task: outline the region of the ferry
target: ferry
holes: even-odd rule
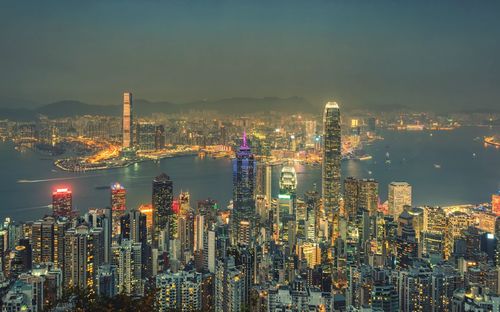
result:
[[[434,164],[434,166],[436,169],[440,169],[441,167],[441,165],[439,164]]]
[[[484,137],[484,141],[485,145],[490,145],[494,146],[498,148],[500,147],[500,139],[495,138],[494,136],[489,136],[491,137]]]
[[[357,158],[360,160],[361,161],[371,160],[373,157],[371,155],[365,154],[367,155],[363,155]]]

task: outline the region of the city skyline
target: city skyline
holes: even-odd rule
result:
[[[449,1],[430,2],[279,1],[90,1],[71,4],[59,1],[0,3],[0,69],[0,312],[98,312],[102,311],[213,312],[500,312],[500,116],[499,103],[500,2]]]

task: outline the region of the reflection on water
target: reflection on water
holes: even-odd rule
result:
[[[96,187],[105,186],[117,181],[124,185],[128,190],[127,201],[128,207],[137,207],[140,203],[151,202],[151,180],[162,171],[168,173],[174,181],[175,192],[187,191],[191,193],[192,205],[196,205],[196,200],[211,197],[225,205],[232,196],[232,173],[229,159],[219,159],[190,157],[170,158],[155,162],[143,162],[134,166],[106,171],[87,173],[74,173],[54,171],[51,161],[41,160],[39,155],[28,150],[22,153],[16,152],[11,143],[0,143],[0,171],[2,175],[0,182],[0,218],[10,216],[18,220],[35,219],[51,211],[45,206],[50,203],[52,190],[57,187],[67,186],[73,189],[75,207],[83,212],[92,207],[103,207],[109,205],[109,195],[107,191],[97,190]],[[366,152],[372,155],[374,159],[363,161],[342,161],[342,177],[353,176],[360,178],[373,177],[379,181],[381,199],[386,201],[387,185],[390,181],[402,180],[407,181],[414,186],[414,201],[416,205],[429,204],[477,203],[488,201],[492,193],[500,187],[500,150],[485,147],[480,140],[473,139],[498,132],[498,129],[482,128],[462,128],[455,131],[434,132],[431,137],[428,132],[383,132],[385,140],[366,146]],[[299,196],[317,184],[317,190],[321,191],[321,167],[296,164]],[[273,193],[277,194],[280,167],[273,169]],[[386,164],[386,153],[390,154],[391,164]],[[441,168],[436,168],[435,164],[439,164]]]

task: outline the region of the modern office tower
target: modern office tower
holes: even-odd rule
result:
[[[85,220],[90,227],[97,228],[102,228],[104,237],[104,244],[102,248],[104,249],[104,263],[110,263],[111,259],[111,250],[113,234],[112,221],[112,212],[111,208],[100,208],[96,209],[89,209],[89,212],[85,216]]]
[[[245,288],[245,278],[242,272],[236,268],[234,258],[233,256],[217,260],[217,266],[215,276],[215,311],[220,311],[235,312],[242,311],[243,306],[244,294],[247,290]]]
[[[147,242],[147,224],[146,215],[142,213],[139,210],[135,209],[122,217],[120,221],[121,227],[121,238],[130,240],[136,243],[142,243],[144,246]]]
[[[358,194],[359,197],[358,206],[367,210],[370,215],[374,215],[377,211],[378,207],[378,182],[373,179],[363,179],[358,182],[359,187]]]
[[[323,208],[331,230],[328,234],[335,238],[338,234],[337,231],[340,193],[341,181],[341,143],[340,112],[339,105],[335,102],[328,102],[325,107],[323,117],[323,155],[322,178],[322,184]]]
[[[113,246],[112,250],[113,256],[112,265],[116,266],[117,274],[117,287],[118,293],[141,296],[143,295],[144,287],[142,280],[142,252],[141,243],[136,243],[130,240],[122,240],[122,242],[118,245]]]
[[[211,273],[215,273],[216,259],[216,234],[214,230],[208,230],[205,235],[204,239],[203,258],[204,262],[203,266],[205,270]]]
[[[266,203],[269,210],[271,206],[272,196],[272,167],[270,164],[266,164],[266,170],[265,185],[265,189]]]
[[[246,234],[239,228],[246,227],[246,224],[252,224],[254,218],[255,204],[254,196],[255,182],[255,170],[256,162],[250,148],[247,143],[246,133],[244,133],[242,143],[233,162],[233,210],[232,214],[233,232],[232,236],[235,243],[246,243]]]
[[[39,311],[39,307],[37,306],[37,302],[34,298],[35,295],[34,290],[32,285],[20,280],[16,280],[13,285],[4,297],[2,301],[3,301],[2,310],[4,312],[8,312]]]
[[[356,216],[359,209],[366,210],[371,215],[376,214],[378,207],[378,182],[373,179],[361,179],[359,180],[352,177],[347,177],[344,181],[344,210],[348,219],[352,221]]]
[[[389,214],[393,215],[394,217],[398,217],[404,209],[405,206],[412,206],[412,189],[411,185],[406,182],[390,182],[388,189],[388,206]]]
[[[281,171],[279,184],[280,188],[280,192],[278,196],[278,208],[276,212],[276,220],[279,225],[279,236],[282,241],[288,241],[288,226],[290,222],[295,220],[296,196],[297,180],[296,173],[294,167],[288,166],[284,166]]]
[[[444,259],[445,245],[445,232],[438,232],[422,231],[420,240],[421,250],[422,255],[428,256],[431,260],[435,259],[440,260]]]
[[[500,216],[500,190],[498,193],[494,194],[492,194],[491,207],[492,205],[492,212],[497,215]]]
[[[96,289],[96,276],[98,267],[103,264],[104,254],[104,237],[102,228],[90,228],[85,225],[81,225],[75,228],[72,228],[66,231],[64,239],[64,281],[65,287],[77,287],[81,289]]]
[[[120,234],[119,229],[120,231],[120,218],[125,214],[126,208],[126,189],[119,183],[117,182],[112,185],[110,189],[111,193],[111,200],[112,218],[113,222],[112,227],[114,236]]]
[[[399,312],[399,301],[398,294],[394,286],[395,285],[386,284],[384,285],[374,285],[372,290],[371,297],[371,305],[372,311],[395,312]]]
[[[62,298],[63,292],[63,274],[61,269],[54,267],[53,263],[44,263],[40,264],[34,265],[31,271],[31,276],[43,277],[43,297],[44,305],[53,306],[56,302]]]
[[[67,188],[59,188],[53,192],[52,197],[52,205],[53,215],[56,217],[71,217],[73,209],[72,208],[72,191]]]
[[[297,248],[296,252],[299,260],[304,259],[305,259],[309,268],[313,268],[317,265],[321,263],[321,250],[318,244],[316,243],[309,242],[305,242],[303,243],[297,244]]]
[[[126,91],[123,95],[123,105],[122,128],[122,148],[126,149],[133,147],[134,142],[133,141],[133,100],[132,93]]]
[[[358,192],[358,180],[353,177],[348,177],[344,179],[344,198],[343,196],[344,204],[344,210],[348,220],[353,220],[356,218],[358,207],[358,199],[359,201]]]
[[[38,264],[48,262],[54,263],[55,267],[62,268],[64,261],[64,245],[63,243],[65,230],[69,228],[69,224],[66,220],[58,219],[48,216],[40,220],[34,222],[32,226],[31,236],[32,246],[32,259],[34,264]]]
[[[258,163],[256,167],[255,191],[256,196],[257,195],[263,195],[265,194],[266,166],[264,163]]]
[[[157,288],[156,298],[158,311],[162,312],[173,311],[202,311],[202,274],[194,271],[180,271],[176,273],[168,272],[156,276],[156,290]]]
[[[411,264],[413,259],[418,256],[418,244],[416,240],[415,230],[414,230],[412,222],[402,223],[401,232],[395,242],[396,256],[396,267],[400,269],[404,269],[408,268]]]
[[[173,239],[175,232],[175,226],[173,223],[174,219],[173,214],[173,183],[169,176],[163,173],[153,180],[152,187],[153,224],[153,244],[155,247],[159,247],[158,243],[159,243],[161,233],[165,230],[167,235],[166,242],[166,246],[162,246],[164,251],[168,251],[168,242],[171,238]]]
[[[113,265],[106,264],[98,267],[97,280],[97,291],[96,291],[99,296],[102,296],[107,298],[111,298],[118,294],[118,279],[117,268]]]
[[[439,232],[444,233],[446,229],[447,225],[447,220],[446,215],[444,211],[441,207],[437,207],[425,206],[423,209],[423,230],[431,232]]]
[[[31,268],[31,247],[28,240],[26,240],[26,246],[21,244],[15,247],[10,253],[10,270],[11,277],[17,277],[21,274],[30,270]]]
[[[308,223],[314,227],[314,238],[312,239],[317,239],[320,231],[320,223],[322,218],[320,202],[320,194],[315,190],[309,191],[304,194],[304,201],[306,206],[308,217]]]
[[[141,121],[136,124],[136,141],[135,146],[140,150],[150,151],[155,150],[156,144],[157,128],[154,122]]]

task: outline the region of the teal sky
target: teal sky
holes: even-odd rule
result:
[[[74,99],[96,104],[119,104],[123,90],[132,90],[136,97],[153,100],[184,101],[242,96],[302,96],[314,103],[335,99],[346,105],[377,107],[384,104],[400,104],[422,109],[483,108],[500,108],[500,1],[492,1],[187,1],[109,1],[1,1],[0,9],[0,99],[11,98],[43,103],[66,99]]]

